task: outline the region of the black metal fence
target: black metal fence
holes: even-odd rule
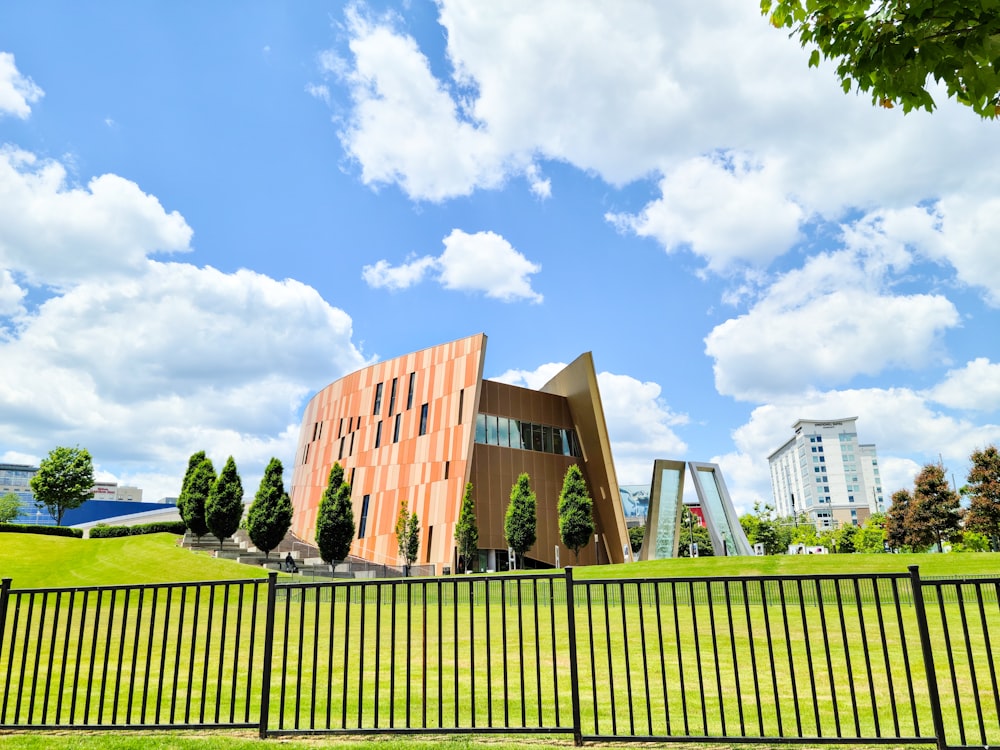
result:
[[[161,585],[12,590],[7,578],[0,589],[0,728],[124,728],[254,727],[264,736],[307,733],[427,732],[562,733],[584,740],[874,744],[932,743],[944,747],[1000,747],[1000,700],[993,644],[1000,643],[1000,578],[922,580],[914,567],[909,574],[765,577],[574,580],[572,570],[540,574],[355,581],[278,583],[275,574],[266,580]]]

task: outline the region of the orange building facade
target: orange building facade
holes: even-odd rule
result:
[[[439,574],[447,567],[457,569],[454,532],[467,482],[472,482],[479,531],[480,569],[506,569],[507,557],[503,525],[511,488],[520,473],[528,472],[537,500],[537,542],[526,554],[529,564],[541,567],[577,562],[559,540],[557,505],[566,469],[576,462],[582,469],[594,502],[595,540],[579,552],[579,564],[629,561],[629,545],[592,358],[585,353],[538,391],[482,379],[487,337],[479,334],[369,366],[333,382],[314,396],[305,409],[292,479],[293,534],[307,541],[314,541],[318,506],[332,466],[339,461],[351,486],[356,535],[350,554],[372,562],[400,565],[394,526],[403,500],[420,521],[419,565],[432,565]]]

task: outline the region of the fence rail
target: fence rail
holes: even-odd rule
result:
[[[203,583],[15,590],[6,578],[0,588],[0,728],[257,728],[262,736],[308,733],[562,733],[586,740],[888,744],[933,743],[940,747],[1000,747],[1000,695],[995,654],[1000,637],[1000,577],[922,580],[914,566],[909,573],[820,576],[575,580],[572,569],[543,574],[277,583],[277,578]]]

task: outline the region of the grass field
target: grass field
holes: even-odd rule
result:
[[[29,534],[3,533],[0,537],[1,562],[0,577],[11,578],[13,588],[134,584],[265,577],[263,569],[213,557],[203,552],[194,552],[178,547],[178,536],[166,533],[107,539],[79,539]]]
[[[0,533],[0,577],[12,578],[14,588],[134,584],[265,577],[266,573],[259,567],[244,565],[179,548],[175,535],[161,534],[111,539],[81,539]],[[592,566],[575,569],[578,578],[737,576],[906,572],[908,565],[919,565],[922,576],[955,575],[1000,575],[1000,553],[950,554],[854,555],[681,558],[620,565]]]
[[[738,730],[747,736],[840,736],[928,736],[927,689],[908,580],[897,581],[904,590],[860,588],[852,581],[837,583],[836,576],[920,567],[922,575],[996,576],[998,555],[865,555],[677,560],[578,569],[576,618],[582,725],[586,734],[719,735]],[[565,726],[571,710],[566,596],[562,579],[542,575],[519,582],[508,577],[477,576],[329,586],[296,581],[292,588],[280,587],[273,640],[275,669],[270,690],[270,728],[429,726]],[[255,717],[261,703],[259,668],[264,643],[250,635],[262,621],[262,589],[250,584],[240,587],[163,587],[143,593],[65,594],[21,602],[18,622],[8,611],[7,634],[0,651],[0,680],[7,677],[3,711],[41,724],[43,695],[64,698],[63,723],[73,704],[72,722],[146,723],[157,710],[176,722],[212,721],[216,714]],[[22,557],[4,557],[2,576],[42,586],[243,579],[261,570],[178,549],[169,535],[108,540],[79,540],[7,535],[21,545]],[[953,601],[929,607],[932,640],[948,650],[938,663],[956,665],[955,680],[939,680],[946,701],[960,696],[967,713],[976,700],[995,741],[1000,738],[995,679],[981,669],[974,685],[970,665],[996,659],[984,644],[1000,642],[1000,610],[992,598],[987,610],[964,609]],[[629,579],[805,574],[829,575],[833,587],[820,594],[795,581],[772,588],[764,605],[743,582],[624,582]],[[12,686],[22,669],[49,666]],[[954,736],[959,727],[953,714],[947,726]],[[964,644],[959,628],[972,628]]]

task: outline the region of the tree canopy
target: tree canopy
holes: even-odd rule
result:
[[[1000,551],[1000,454],[995,446],[991,445],[983,450],[975,450],[970,457],[971,464],[966,484],[962,489],[962,494],[970,498],[970,505],[964,519],[965,528],[971,531],[983,534],[994,551]]]
[[[61,525],[65,512],[78,507],[92,497],[94,489],[93,465],[90,453],[86,449],[59,446],[53,449],[40,463],[38,472],[31,478],[30,483],[36,506],[45,508],[56,522],[57,526]]]
[[[351,485],[343,480],[344,473],[340,463],[334,463],[318,508],[316,524],[316,541],[323,562],[332,563],[343,561],[349,555],[355,532],[355,528],[351,495]]]
[[[935,544],[940,552],[943,547],[943,541],[951,538],[960,528],[959,503],[959,496],[951,489],[945,476],[944,468],[937,464],[927,464],[916,477],[913,498],[907,511],[906,522],[908,539],[910,546],[917,549]]]
[[[573,464],[567,469],[558,504],[558,519],[560,536],[564,545],[573,551],[576,560],[579,550],[588,544],[594,531],[593,502],[587,490],[586,483],[578,464]]]
[[[509,547],[513,549],[520,567],[520,559],[536,542],[536,496],[530,487],[530,476],[526,473],[521,473],[512,488],[509,503],[505,514],[504,527],[505,538]]]
[[[205,522],[205,504],[212,486],[216,478],[214,466],[204,451],[198,451],[190,456],[188,465],[177,504],[178,511],[187,528],[198,538],[208,533],[209,529]]]
[[[901,105],[905,113],[917,108],[932,111],[936,105],[927,87],[930,78],[944,85],[948,96],[969,107],[984,118],[995,118],[1000,112],[1000,0],[794,0],[761,0],[761,10],[777,28],[788,28],[804,47],[810,49],[809,66],[817,66],[822,58],[833,60],[845,93],[854,88],[871,94],[873,103],[886,107]]]
[[[901,489],[893,493],[890,505],[886,513],[885,530],[887,543],[891,549],[902,549],[909,546],[906,519],[912,499],[911,493],[905,489]]]
[[[458,520],[455,526],[454,534],[459,556],[464,565],[466,572],[471,572],[474,564],[478,564],[478,543],[479,537],[475,511],[472,483],[467,482]]]
[[[0,496],[0,523],[9,523],[16,519],[21,512],[22,504],[18,495],[13,492],[8,492]]]
[[[283,467],[280,460],[272,457],[267,466],[254,499],[247,512],[246,530],[251,540],[256,547],[264,552],[267,560],[270,551],[277,547],[284,538],[291,524],[293,511],[291,502],[283,484]]]
[[[223,539],[230,537],[239,527],[243,512],[243,488],[233,456],[229,456],[220,474],[211,487],[205,506],[205,523],[211,533],[217,537],[221,548]]]

